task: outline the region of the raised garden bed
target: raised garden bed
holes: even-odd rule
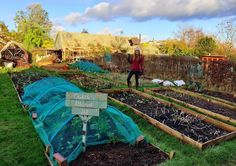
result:
[[[92,146],[87,147],[87,151],[78,156],[76,160],[69,164],[74,166],[79,165],[112,165],[110,164],[117,165],[133,165],[137,166],[146,165],[156,165],[161,163],[171,158],[168,154],[162,151],[158,148],[148,143],[142,141],[134,146],[122,143],[108,144]],[[24,86],[48,76],[39,72],[32,72],[22,73],[18,73],[11,73],[12,78],[14,86],[20,87],[15,89],[20,97],[23,93],[22,86]],[[51,161],[47,152],[47,146],[46,148],[45,155],[48,160],[49,165],[53,166]],[[24,104],[23,107],[25,109]]]
[[[236,106],[236,94],[232,94],[228,93],[220,92],[208,90],[203,90],[201,91],[191,91],[197,93],[198,93],[206,97],[211,98],[215,100],[217,100],[224,103]]]
[[[107,89],[117,86],[119,86],[115,83],[111,82],[96,78],[96,77],[89,76],[81,73],[67,73],[69,74],[64,73],[62,74],[60,74],[68,80],[70,81],[74,81],[76,83],[81,87],[89,89]]]
[[[23,72],[18,72],[10,73],[10,75],[14,84],[16,89],[20,95],[23,95],[23,88],[28,85],[32,83],[48,76],[48,75],[45,74],[41,72],[31,71],[21,71]]]
[[[103,90],[102,92],[108,93],[110,98],[114,101],[120,104],[125,105],[132,109],[138,115],[147,120],[152,124],[157,127],[185,142],[193,145],[201,149],[206,147],[217,143],[223,140],[227,140],[236,136],[236,128],[234,127],[197,113],[190,110],[177,105],[174,105],[168,102],[138,91],[129,89],[124,89],[120,90]]]
[[[123,85],[127,85],[127,80],[128,72],[127,74],[119,73],[108,73],[104,74],[101,74],[97,76],[103,78],[118,82],[119,83]],[[157,84],[152,83],[150,79],[148,79],[143,76],[142,76],[140,80],[139,79],[140,85],[141,86],[153,86]],[[135,79],[133,75],[131,82],[133,87],[135,87]]]
[[[168,155],[157,148],[149,144],[145,143],[141,143],[137,145],[133,146],[121,143],[117,143],[115,144],[111,144],[92,146],[87,147],[86,152],[81,154],[71,165],[74,166],[101,166],[110,165],[114,166],[129,165],[136,166],[153,165],[157,165],[163,162],[168,159],[170,159]]]
[[[205,114],[210,115],[221,120],[229,122],[234,123],[236,124],[236,107],[223,103],[220,102],[213,99],[205,98],[207,97],[200,96],[192,92],[187,92],[182,90],[178,90],[173,88],[153,88],[149,89],[145,89],[146,92],[149,92],[155,95],[160,95],[158,96],[166,97],[178,103],[180,103],[186,106],[194,109]]]

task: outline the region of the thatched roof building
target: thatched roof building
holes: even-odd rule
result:
[[[63,32],[58,32],[58,33],[55,40],[54,48],[57,49],[61,49],[63,50],[68,49],[83,48],[87,48],[93,45],[94,46],[101,45],[104,47],[114,47],[115,42],[123,42],[123,46],[126,47],[124,46],[128,47],[129,45],[129,37],[117,36],[107,35],[95,34],[83,33],[71,32],[67,32],[61,31]]]
[[[57,34],[54,45],[54,49],[58,50],[62,50],[63,55],[63,59],[69,59],[67,58],[73,56],[73,58],[77,56],[82,57],[89,57],[98,56],[104,54],[105,49],[109,48],[108,49],[113,52],[119,51],[130,52],[133,50],[129,43],[129,37],[117,36],[108,35],[94,34],[85,33],[67,32],[62,31]]]

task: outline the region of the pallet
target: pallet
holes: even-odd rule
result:
[[[163,98],[166,98],[172,101],[169,101],[174,104],[174,102],[180,104],[184,106],[195,110],[198,112],[202,113],[206,115],[208,115],[219,120],[230,123],[234,125],[236,125],[236,119],[231,118],[224,115],[219,114],[203,108],[201,108],[197,106],[183,102],[183,101],[170,97],[164,95],[153,91],[158,90],[170,90],[174,91],[178,93],[182,93],[188,95],[201,99],[205,100],[205,101],[220,105],[236,111],[236,107],[235,107],[232,105],[227,104],[219,102],[219,101],[213,99],[209,99],[205,97],[194,93],[195,92],[184,91],[179,89],[167,87],[160,87],[158,88],[145,88],[144,91],[145,92],[150,94],[154,96],[159,96]]]
[[[111,94],[114,93],[125,92],[129,92],[134,93],[145,98],[152,99],[157,101],[165,105],[167,105],[173,107],[186,113],[194,116],[206,122],[214,125],[231,133],[228,134],[203,143],[198,142],[187,136],[175,130],[155,119],[154,119],[129,105],[124,103],[109,96],[109,99],[120,105],[121,105],[125,106],[129,108],[136,114],[146,120],[151,124],[169,134],[184,142],[192,145],[200,149],[205,149],[205,148],[223,141],[231,139],[235,137],[236,137],[236,127],[229,125],[204,115],[200,114],[197,113],[189,109],[183,107],[164,100],[158,98],[148,94],[132,89],[116,89],[112,90],[111,89],[107,90],[101,90],[100,92]]]

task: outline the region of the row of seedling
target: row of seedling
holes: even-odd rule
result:
[[[236,124],[236,106],[234,106],[234,103],[220,101],[220,99],[216,99],[211,97],[204,96],[200,94],[184,90],[177,89],[173,88],[152,88],[148,89],[144,89],[146,90],[144,91],[160,97],[167,98],[171,101],[181,104],[185,106],[193,109],[204,114],[209,115],[220,120]]]
[[[147,120],[152,124],[157,127],[185,142],[193,145],[201,149],[206,147],[217,143],[223,140],[227,140],[232,138],[236,136],[236,128],[216,120],[183,107],[166,101],[144,93],[135,90],[127,89],[121,89],[117,90],[102,90],[109,94],[110,99],[120,104],[125,105],[132,109],[138,115]]]

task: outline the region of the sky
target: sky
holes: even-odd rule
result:
[[[137,36],[141,32],[143,41],[155,39],[156,40],[162,40],[175,37],[175,32],[178,32],[180,28],[189,27],[201,28],[206,34],[217,34],[218,30],[217,25],[224,20],[232,19],[236,23],[236,0],[156,0],[7,0],[0,0],[2,6],[0,12],[0,21],[4,21],[10,30],[15,29],[14,18],[16,11],[24,9],[28,6],[38,3],[49,13],[49,17],[53,24],[52,35],[59,31],[65,30],[63,31],[81,32],[82,29],[87,29],[89,33],[100,34],[106,34],[130,36]]]

